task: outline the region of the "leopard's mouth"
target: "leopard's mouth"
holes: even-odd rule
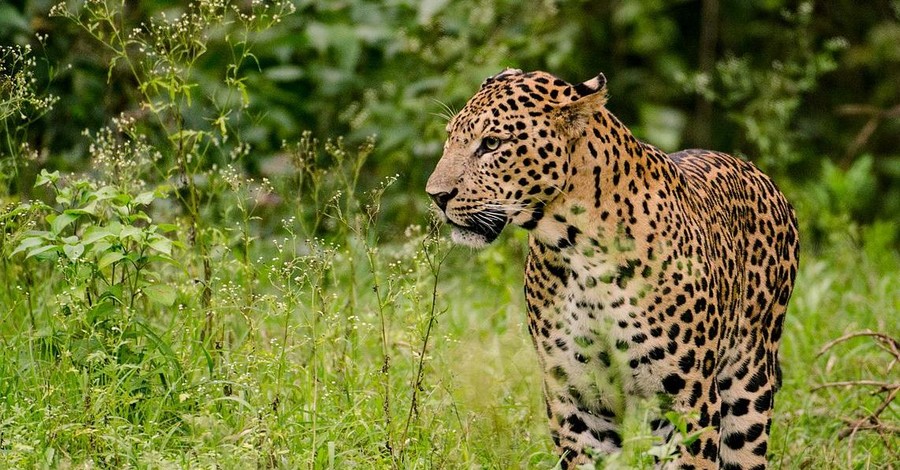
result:
[[[495,210],[488,209],[468,216],[465,224],[459,224],[448,218],[447,221],[452,226],[451,236],[454,242],[461,244],[479,248],[491,243],[497,238],[509,222],[509,218],[505,213]]]

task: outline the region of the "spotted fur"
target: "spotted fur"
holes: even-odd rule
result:
[[[456,242],[478,247],[491,243],[509,223],[528,229],[530,250],[525,273],[528,324],[544,375],[544,391],[551,432],[565,469],[588,461],[587,447],[603,453],[617,452],[621,445],[620,427],[623,411],[633,399],[664,395],[671,408],[689,416],[689,429],[707,429],[695,443],[682,447],[675,468],[763,469],[766,465],[767,445],[776,388],[780,378],[777,350],[798,264],[798,230],[792,208],[770,179],[750,163],[719,152],[693,149],[669,154],[639,140],[605,108],[607,93],[603,74],[575,86],[546,73],[509,70],[488,79],[449,125],[444,153],[426,187],[450,226]]]

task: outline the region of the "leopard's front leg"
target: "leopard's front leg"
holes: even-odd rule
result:
[[[587,449],[600,454],[609,454],[620,450],[621,438],[617,428],[618,418],[615,412],[623,407],[622,381],[612,367],[614,355],[606,338],[598,333],[594,327],[596,319],[590,319],[587,313],[567,308],[572,300],[566,293],[569,269],[557,254],[536,243],[532,243],[526,270],[525,288],[528,313],[529,328],[543,372],[544,393],[551,434],[564,469],[592,461]]]
[[[672,397],[672,409],[681,415],[686,422],[686,434],[691,437],[699,431],[699,436],[686,445],[680,445],[677,458],[662,467],[666,469],[714,470],[718,468],[718,457],[720,414],[720,400],[714,377],[687,376],[684,380],[681,376],[672,374],[663,379],[664,392]]]
[[[578,397],[557,389],[557,393],[548,391],[557,387],[545,387],[546,401],[551,434],[563,469],[569,469],[592,461],[587,449],[591,449],[596,454],[609,454],[619,451],[621,446],[621,438],[615,423],[615,416],[608,408],[599,407],[600,411],[591,411],[576,403]]]

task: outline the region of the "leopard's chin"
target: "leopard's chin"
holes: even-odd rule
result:
[[[451,239],[458,244],[478,249],[485,247],[495,240],[499,234],[499,231],[496,235],[490,236],[490,235],[474,231],[467,228],[456,225],[453,225],[451,231]]]
[[[451,237],[454,242],[459,244],[476,248],[482,248],[493,242],[500,234],[509,223],[509,218],[504,214],[498,211],[485,211],[469,216],[466,224],[458,224],[448,218],[448,222],[452,225]]]

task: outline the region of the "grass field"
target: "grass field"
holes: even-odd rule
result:
[[[328,242],[305,239],[298,221],[288,219],[279,235],[252,237],[240,225],[205,228],[222,236],[202,257],[186,243],[174,243],[145,264],[155,272],[145,279],[128,270],[127,258],[103,265],[103,253],[92,254],[93,244],[72,261],[72,241],[25,259],[26,253],[8,254],[42,224],[32,213],[6,211],[0,326],[0,466],[7,468],[551,468],[555,463],[542,409],[539,374],[524,322],[522,286],[523,231],[511,231],[484,252],[450,247],[423,227],[395,227],[375,212],[343,212],[341,237]],[[847,419],[859,419],[876,408],[887,393],[875,387],[813,388],[823,383],[855,380],[898,381],[890,356],[867,337],[851,339],[818,356],[825,343],[851,332],[870,330],[900,335],[900,256],[871,232],[839,240],[818,252],[806,249],[781,348],[785,386],[778,395],[770,458],[774,468],[890,468],[897,465],[898,436],[861,430],[852,438],[838,439]],[[105,249],[128,254],[141,244],[121,238]],[[897,423],[899,411],[896,402],[880,414],[885,423]],[[212,274],[208,291],[200,281],[205,259]],[[392,243],[377,243],[376,230],[398,235]],[[187,240],[186,228],[175,226],[169,238]],[[66,227],[73,235],[86,242],[86,228]],[[156,201],[146,209],[155,217],[166,201]]]

